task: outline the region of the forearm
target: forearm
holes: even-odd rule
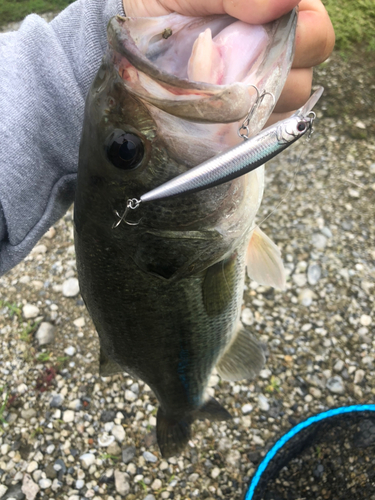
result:
[[[78,160],[79,143],[83,118],[85,98],[106,47],[106,25],[114,14],[124,14],[121,0],[78,0],[67,8],[49,24],[36,15],[28,16],[18,31],[0,35],[0,247],[0,275],[24,258],[47,229],[62,216],[73,201]]]

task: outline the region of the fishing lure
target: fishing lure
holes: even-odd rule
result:
[[[138,224],[126,221],[127,211],[136,209],[142,203],[207,189],[227,182],[254,170],[283,151],[307,133],[311,136],[316,115],[312,110],[323,93],[324,87],[319,87],[309,99],[306,104],[290,117],[280,121],[264,130],[252,138],[240,133],[241,129],[246,129],[246,125],[242,125],[239,131],[239,135],[244,138],[244,142],[206,161],[144,194],[139,198],[128,199],[125,212],[122,216],[116,213],[119,219],[113,226],[115,228],[123,221],[130,225]]]

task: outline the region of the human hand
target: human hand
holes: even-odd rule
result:
[[[176,12],[184,15],[197,16],[226,13],[243,21],[252,24],[262,24],[276,19],[289,11],[299,4],[299,9],[296,36],[296,48],[292,67],[282,93],[267,124],[268,125],[284,118],[304,104],[310,95],[312,82],[313,67],[324,61],[330,54],[333,49],[335,38],[333,27],[321,0],[268,0],[206,0],[202,3],[202,0],[123,0],[125,14],[131,17],[158,16]]]

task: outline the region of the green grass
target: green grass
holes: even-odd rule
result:
[[[0,0],[0,26],[1,26],[7,23],[21,20],[29,14],[34,13],[40,14],[42,13],[54,11],[56,12],[61,10],[68,6],[74,0]]]
[[[336,48],[344,53],[352,51],[357,44],[361,44],[371,51],[375,51],[375,0],[322,0],[329,14],[336,33]]]

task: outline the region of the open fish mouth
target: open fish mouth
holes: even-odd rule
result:
[[[117,15],[109,22],[108,35],[112,61],[129,91],[146,102],[174,116],[200,123],[231,123],[243,118],[258,98],[254,85],[262,92],[266,91],[272,93],[277,101],[293,61],[295,30],[297,17],[295,9],[278,20],[261,26],[247,24],[226,15],[211,16],[203,18],[186,17],[176,14],[154,18],[125,18]],[[256,129],[250,131],[250,136],[260,130],[274,107],[274,100],[266,97],[257,110]]]

